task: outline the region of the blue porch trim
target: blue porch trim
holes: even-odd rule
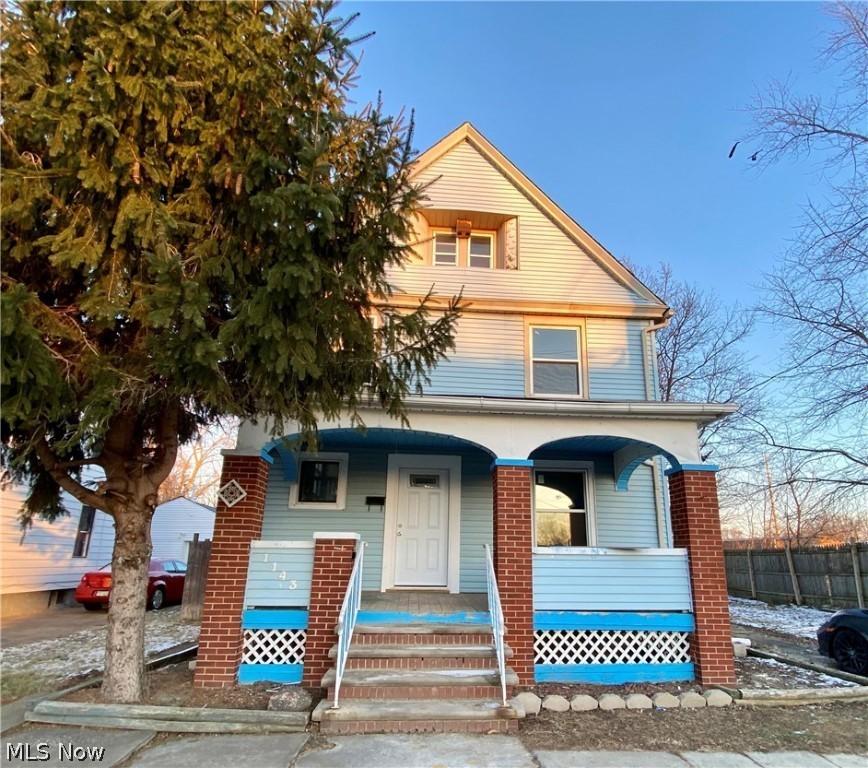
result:
[[[539,664],[535,665],[535,679],[536,683],[549,682],[579,682],[602,685],[642,682],[664,682],[689,681],[694,679],[694,663],[684,663],[656,664],[575,664],[555,665]]]
[[[683,463],[677,466],[674,466],[664,470],[664,474],[668,476],[680,473],[686,471],[711,472],[717,472],[721,469],[718,465],[712,464],[689,464]]]
[[[303,674],[303,664],[240,664],[238,672],[238,683],[243,684],[250,684],[264,681],[291,684],[297,684],[301,682]]]
[[[534,464],[533,460],[529,459],[498,458],[497,458],[492,461],[491,468],[498,466],[523,467],[532,467]]]
[[[445,614],[439,613],[420,614],[407,612],[389,611],[371,611],[359,610],[357,619],[358,623],[383,624],[429,623],[440,624],[461,623],[486,625],[491,621],[489,612],[475,611],[457,612]]]
[[[308,610],[276,609],[249,609],[242,612],[242,629],[307,629],[309,616]]]
[[[695,624],[693,614],[678,612],[597,612],[575,611],[534,611],[534,630],[628,630],[651,631],[676,631],[689,632],[694,630]]]

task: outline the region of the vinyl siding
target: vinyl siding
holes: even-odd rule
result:
[[[82,504],[63,491],[61,498],[62,504],[69,514],[50,522],[36,518],[29,529],[23,532],[17,522],[27,492],[19,487],[10,487],[0,492],[0,547],[2,551],[2,594],[8,594],[74,588],[86,571],[99,569],[111,561],[114,533],[113,520],[100,511],[96,511],[87,558],[73,558],[72,554]]]
[[[317,532],[339,531],[357,533],[367,544],[363,577],[363,589],[377,591],[381,589],[385,508],[365,505],[365,496],[385,496],[388,459],[388,452],[381,450],[354,450],[349,454],[346,506],[344,510],[289,509],[290,482],[285,479],[279,462],[271,467],[265,506],[262,534],[262,540],[308,540]],[[489,468],[490,459],[480,451],[462,452],[460,587],[461,592],[485,592],[484,552],[481,545],[492,542],[492,501]]]
[[[201,540],[210,539],[213,535],[215,512],[211,509],[186,498],[181,497],[164,503],[157,508],[153,517],[151,529],[153,557],[164,559],[178,559],[186,562],[188,553],[187,548],[188,542],[192,541],[194,533],[198,533]]]
[[[597,544],[602,547],[658,547],[658,540],[656,506],[651,466],[641,465],[636,468],[631,478],[628,491],[616,491],[611,459],[607,457],[595,460],[595,500],[597,512]]]
[[[425,294],[434,283],[438,294],[453,295],[465,287],[465,295],[482,298],[533,298],[539,300],[571,302],[642,304],[646,301],[615,278],[581,248],[467,142],[463,142],[451,151],[431,164],[416,177],[417,182],[430,183],[426,190],[428,207],[496,213],[518,217],[519,270],[478,270],[414,265],[390,270],[391,281],[400,289],[415,294]]]
[[[527,352],[525,319],[522,315],[496,314],[475,314],[467,312],[458,320],[455,350],[433,370],[430,383],[423,388],[429,394],[524,397],[526,393],[526,360]],[[590,400],[644,400],[646,396],[645,358],[643,352],[645,320],[589,318],[585,321],[585,338]],[[533,323],[546,324],[546,317],[533,317]]]
[[[18,516],[25,497],[25,489],[10,487],[0,493],[0,547],[2,551],[2,594],[74,588],[85,572],[98,569],[111,562],[114,539],[114,523],[104,512],[96,511],[87,558],[73,558],[72,554],[82,505],[69,494],[62,492],[62,504],[69,514],[52,522],[35,519],[31,528],[23,533],[18,524]],[[199,532],[202,539],[212,536],[214,513],[183,498],[157,508],[152,525],[153,557],[183,559],[185,554],[184,542],[191,540],[194,532]]]
[[[692,609],[687,558],[686,552],[679,551],[671,554],[614,553],[537,554],[533,555],[533,568],[534,610],[597,610],[688,611]]]
[[[387,453],[380,451],[356,450],[349,454],[346,505],[345,510],[301,509],[289,509],[290,482],[284,478],[282,467],[278,461],[270,468],[261,539],[266,540],[309,540],[315,532],[355,532],[367,543],[362,587],[367,590],[379,590],[381,585],[384,509],[379,506],[365,505],[365,496],[384,496],[386,491]]]
[[[594,400],[646,400],[646,383],[644,365],[642,329],[648,325],[643,321],[619,319],[588,318],[586,322],[590,398]]]
[[[250,554],[244,604],[245,609],[260,607],[305,607],[309,606],[314,547],[255,547]]]
[[[358,533],[367,546],[363,579],[364,590],[381,589],[382,572],[384,509],[379,506],[367,507],[365,496],[385,495],[388,451],[380,449],[354,449],[349,454],[346,509],[341,511],[288,509],[290,486],[278,461],[270,470],[262,535],[263,540],[310,540],[315,532],[346,531]],[[610,457],[595,456],[594,472],[597,537],[598,547],[658,547],[656,507],[650,466],[637,467],[627,492],[616,491]],[[461,592],[485,592],[485,566],[483,545],[492,543],[492,495],[488,456],[480,451],[462,452],[461,500],[460,587]],[[329,446],[337,451],[340,446]]]
[[[525,357],[524,324],[522,317],[515,315],[495,315],[465,314],[458,320],[455,350],[449,354],[448,359],[440,363],[431,375],[431,383],[424,388],[426,392],[434,394],[447,394],[523,397],[525,393]]]

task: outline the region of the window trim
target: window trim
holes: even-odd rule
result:
[[[472,269],[483,269],[490,270],[494,268],[495,264],[495,243],[494,234],[489,232],[477,232],[471,231],[470,235],[467,240],[467,268]],[[487,267],[480,267],[471,265],[471,240],[474,238],[483,238],[488,239],[490,245],[489,262]]]
[[[450,230],[432,231],[432,249],[431,262],[434,267],[458,267],[460,260],[460,240],[454,232]],[[455,237],[455,249],[454,262],[438,262],[437,257],[437,238],[442,235]]]
[[[348,475],[348,453],[338,452],[322,452],[318,453],[301,453],[296,457],[297,475],[296,480],[291,483],[289,494],[289,509],[317,509],[341,511],[346,508],[347,481]],[[302,463],[306,461],[336,462],[339,464],[337,489],[335,502],[299,502],[298,497]]]
[[[525,318],[526,332],[526,393],[528,397],[544,399],[567,400],[588,400],[588,390],[587,340],[586,325],[584,320],[569,318],[547,318],[541,321],[531,318]],[[561,394],[539,393],[534,391],[533,365],[536,360],[533,356],[533,331],[538,328],[543,329],[548,328],[561,330],[568,329],[574,329],[577,337],[577,360],[567,360],[541,359],[538,362],[555,362],[576,363],[578,367],[577,376],[579,390],[578,394]]]
[[[534,460],[532,471],[532,490],[531,501],[533,514],[532,537],[532,554],[572,554],[585,552],[597,547],[597,523],[595,495],[594,461],[580,461]],[[585,474],[585,497],[588,532],[588,546],[537,546],[536,537],[536,473],[540,470],[547,470],[575,472]]]

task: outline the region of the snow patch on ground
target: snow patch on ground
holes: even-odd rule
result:
[[[770,659],[753,657],[745,659],[736,659],[736,668],[740,687],[767,688],[813,688],[836,687],[853,687],[855,683],[812,670],[805,669]]]
[[[790,605],[769,605],[763,602],[744,598],[729,597],[730,616],[732,623],[769,630],[804,638],[816,639],[817,629],[832,615],[827,612],[813,608]]]
[[[38,676],[60,680],[74,677],[93,671],[103,671],[107,628],[103,626],[79,631],[70,635],[0,650],[0,670],[3,674],[12,673],[31,673]],[[151,611],[146,615],[145,650],[148,655],[170,648],[178,644],[198,640],[200,626],[180,622],[180,607],[157,611]]]

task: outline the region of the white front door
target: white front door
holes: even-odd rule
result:
[[[449,505],[449,471],[444,469],[419,469],[401,468],[399,472],[398,506],[396,523],[395,572],[395,586],[447,586],[448,577]]]

